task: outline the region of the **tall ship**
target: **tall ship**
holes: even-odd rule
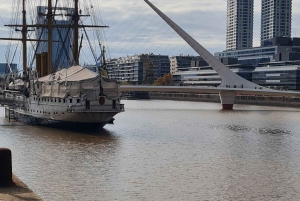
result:
[[[30,123],[63,123],[91,128],[100,128],[114,120],[114,116],[119,113],[124,111],[124,105],[121,103],[118,83],[114,80],[108,78],[106,69],[105,58],[106,53],[104,45],[100,40],[104,38],[101,30],[108,26],[103,25],[100,16],[96,16],[95,6],[86,0],[80,1],[78,0],[34,1],[30,3],[31,9],[26,7],[29,1],[22,0],[22,6],[19,0],[11,4],[20,10],[13,12],[13,16],[21,18],[19,20],[13,19],[10,24],[4,26],[12,28],[11,35],[14,31],[19,32],[20,37],[0,38],[3,40],[22,42],[22,58],[23,70],[15,72],[10,65],[16,54],[11,52],[10,57],[6,58],[9,71],[5,78],[1,79],[1,87],[0,104],[5,107],[5,116],[10,119],[14,119]],[[87,67],[81,66],[79,60],[83,51],[83,43],[87,43],[91,50],[92,58],[96,61],[92,71]],[[88,33],[92,30],[96,39],[90,40]],[[96,49],[100,50],[100,56],[97,56]],[[28,18],[31,18],[31,24],[27,24]],[[33,5],[37,3],[44,3],[44,5]],[[88,22],[92,25],[86,25],[82,22]],[[31,47],[31,53],[28,52]],[[87,20],[90,16],[91,20]]]

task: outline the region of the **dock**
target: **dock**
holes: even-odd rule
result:
[[[11,150],[6,148],[0,148],[0,201],[21,201],[26,200],[35,201],[42,200],[19,179],[12,173],[12,157]]]
[[[41,201],[42,199],[35,194],[32,190],[28,188],[28,186],[24,184],[21,180],[14,175],[13,174],[12,181],[13,179],[13,183],[11,186],[7,187],[0,187],[0,201]]]

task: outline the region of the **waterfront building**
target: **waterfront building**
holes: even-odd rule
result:
[[[300,90],[300,61],[290,61],[286,62],[276,62],[266,63],[262,64],[254,70],[252,74],[252,78],[253,82],[262,86],[268,87],[276,89],[291,90]]]
[[[263,46],[266,40],[276,37],[291,37],[292,5],[292,0],[262,0],[261,5],[261,46]]]
[[[191,67],[173,74],[173,84],[179,86],[217,86],[221,84],[221,79],[217,72],[207,65],[206,67]],[[252,81],[252,72],[254,68],[250,66],[243,66],[238,64],[236,65],[225,65],[229,68],[234,72],[240,76],[250,81]]]
[[[270,39],[266,40],[264,46],[258,47],[239,50],[228,50],[221,52],[217,52],[213,55],[219,59],[224,58],[237,58],[238,62],[236,63],[242,64],[256,66],[260,63],[280,61],[300,60],[300,38],[280,37]]]
[[[197,57],[193,56],[188,56],[190,55],[184,56],[185,55],[180,55],[178,56],[174,56],[170,57],[170,73],[173,74],[178,71],[178,68],[182,68],[189,67],[191,66],[191,62],[195,60],[196,60]]]
[[[52,38],[54,42],[52,46],[53,51],[52,60],[52,64],[54,71],[58,67],[67,67],[72,66],[72,50],[73,32],[72,28],[53,28],[52,33]],[[72,16],[68,16],[74,12],[73,8],[56,7],[56,15],[54,18],[54,24],[61,25],[70,25],[72,22]],[[48,9],[44,6],[37,6],[37,20],[38,24],[47,24],[47,15]],[[48,36],[48,28],[40,28],[36,30],[36,38],[43,40],[47,40]],[[36,54],[40,54],[48,51],[48,46],[47,42],[40,42],[39,41]]]
[[[234,72],[244,78],[252,82],[262,86],[271,88],[275,89],[290,90],[300,90],[300,60],[296,61],[290,61],[272,62],[260,63],[258,67],[247,66],[239,64],[233,65],[225,65],[228,67]],[[211,67],[207,66],[208,67],[191,67],[173,74],[173,83],[178,86],[211,86],[215,87],[221,84],[221,79],[219,75]]]
[[[204,67],[209,65],[201,56],[197,56],[194,60],[191,61],[191,67]]]
[[[117,79],[118,82],[123,83],[127,82],[128,83],[137,85],[138,84],[151,84],[159,77],[163,77],[165,74],[170,73],[170,61],[168,55],[155,55],[151,53],[149,54],[143,54],[118,58],[110,59],[106,61],[108,74],[109,78]]]
[[[226,46],[226,50],[232,50],[248,48],[252,47],[253,43],[253,18],[254,0],[227,0],[227,23]]]

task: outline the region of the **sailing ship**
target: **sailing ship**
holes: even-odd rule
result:
[[[86,28],[101,29],[108,27],[101,25],[84,25],[81,18],[91,16],[89,15],[82,15],[82,10],[80,9],[79,0],[65,1],[60,1],[67,7],[59,6],[59,1],[55,0],[55,6],[52,5],[52,1],[48,0],[47,4],[43,7],[37,7],[36,14],[45,18],[39,18],[44,20],[37,20],[35,24],[27,24],[26,7],[26,1],[22,0],[22,23],[5,25],[23,33],[21,38],[2,38],[2,40],[22,41],[23,69],[23,75],[18,79],[10,67],[10,75],[6,78],[2,84],[2,88],[0,100],[0,104],[5,106],[5,113],[6,117],[15,119],[29,123],[70,123],[73,125],[94,128],[102,127],[106,124],[113,121],[113,117],[120,112],[124,112],[124,105],[121,103],[118,82],[107,77],[105,61],[105,51],[104,46],[99,41],[98,45],[101,52],[101,58],[96,58],[94,51],[92,51],[96,60],[101,60],[101,64],[97,65],[97,72],[94,72],[85,67],[80,66],[79,61],[80,53],[82,46],[83,34],[79,43],[79,30],[83,29],[86,35]],[[69,58],[68,63],[70,66],[65,67],[66,62],[53,62],[53,53],[59,56],[63,54],[57,50],[53,50],[53,44],[57,43],[67,52],[71,47],[71,54],[65,53]],[[28,41],[36,43],[34,53],[35,67],[27,66],[28,61],[27,46]],[[55,20],[56,16],[67,18],[70,23],[59,23]],[[57,38],[53,39],[53,30],[66,30]],[[36,31],[37,38],[29,38],[29,31]],[[38,51],[41,46],[47,46],[46,52]],[[81,5],[87,5],[87,1],[83,1]],[[45,29],[47,33],[46,36],[42,33]],[[65,13],[57,13],[62,9]],[[64,40],[70,41],[72,38],[73,42],[65,42]],[[89,42],[90,47],[92,47],[90,40]],[[69,7],[73,4],[72,8]]]

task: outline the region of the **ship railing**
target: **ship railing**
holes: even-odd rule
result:
[[[20,94],[19,94],[16,92],[10,92],[4,91],[4,94],[1,94],[0,97],[0,104],[3,105],[21,105],[19,106],[23,105],[24,97]]]
[[[70,105],[67,110],[70,112],[96,112],[100,111],[115,112],[123,112],[124,110],[124,104],[119,104],[115,105],[90,105],[90,107],[86,107],[85,105]]]

